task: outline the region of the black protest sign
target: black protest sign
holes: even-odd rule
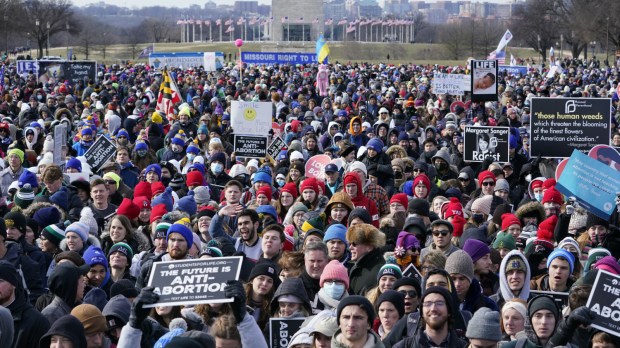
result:
[[[546,295],[552,297],[555,301],[558,306],[558,308],[562,308],[566,306],[568,306],[568,301],[569,293],[567,292],[542,291],[540,291],[530,290],[530,294],[533,296],[540,295]]]
[[[498,95],[498,84],[497,80],[498,72],[498,65],[497,60],[472,60],[471,65],[472,69],[471,80],[472,101],[497,101]]]
[[[267,151],[267,137],[244,135],[240,135],[234,134],[234,151],[236,157],[253,158],[265,158]]]
[[[97,66],[96,61],[56,61],[52,60],[48,61],[40,60],[38,63],[39,82],[45,83],[51,79],[61,82],[68,81],[72,85],[77,85],[79,81],[86,82],[90,79],[97,82]]]
[[[91,146],[84,155],[87,161],[91,168],[91,172],[95,173],[110,159],[115,155],[116,149],[116,145],[111,140],[104,136],[99,136],[95,142]]]
[[[596,277],[595,281],[586,305],[595,314],[591,326],[616,336],[620,336],[620,276],[614,275],[605,271],[599,270]]]
[[[159,301],[155,304],[147,307],[185,305],[212,303],[224,303],[234,301],[223,294],[227,281],[239,279],[242,257],[236,256],[191,260],[183,260],[153,263],[148,285],[154,288],[154,292],[159,295]]]
[[[494,162],[504,163],[509,162],[509,145],[510,127],[504,127],[469,126],[466,126],[464,133],[464,160],[471,162],[483,162],[488,157],[492,157]]]
[[[530,143],[530,153],[532,157],[542,156],[552,158],[565,158],[570,156],[575,149],[587,154],[592,147],[599,144],[609,144],[611,137],[611,98],[531,98]]]
[[[282,150],[287,149],[286,143],[283,141],[281,137],[275,137],[269,146],[267,150],[267,155],[268,155],[274,160],[276,160],[279,154]]]
[[[300,328],[305,319],[306,318],[295,318],[291,319],[277,318],[271,318],[269,323],[270,341],[270,348],[287,348],[293,336]]]
[[[421,274],[416,267],[412,264],[411,264],[403,270],[403,277],[406,277],[413,278],[417,279],[420,284],[422,284],[422,280],[423,278]]]

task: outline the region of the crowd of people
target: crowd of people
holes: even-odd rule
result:
[[[618,63],[608,67],[595,60],[564,59],[554,78],[531,68],[526,76],[498,75],[499,93],[497,101],[473,102],[467,96],[435,95],[431,86],[434,73],[466,73],[467,67],[367,64],[330,64],[328,90],[321,96],[316,85],[317,65],[242,66],[232,64],[219,71],[169,68],[182,99],[170,113],[158,108],[162,72],[144,65],[102,66],[97,76],[75,84],[51,79],[41,84],[33,73],[18,75],[14,65],[6,66],[0,108],[0,190],[0,347],[50,347],[268,347],[270,318],[305,318],[301,328],[285,343],[290,347],[571,347],[620,348],[620,337],[589,326],[595,314],[585,306],[597,273],[603,270],[620,276],[620,237],[618,209],[606,220],[558,191],[554,177],[557,160],[530,154],[530,102],[532,97],[586,97],[612,99],[611,146],[620,147],[618,128]],[[232,302],[188,306],[158,306],[159,295],[148,282],[156,262],[242,256],[240,279],[228,282],[224,293]],[[274,158],[242,158],[235,155],[230,103],[236,100],[272,103],[275,126],[268,138],[282,137],[287,146]],[[470,125],[510,126],[510,162],[496,163],[490,156],[479,162],[464,161],[463,132]],[[91,168],[85,155],[99,137],[107,137],[117,146],[114,156],[99,168]],[[307,160],[322,153],[334,159],[319,173],[305,173]],[[566,293],[569,301],[560,305],[548,292]]]

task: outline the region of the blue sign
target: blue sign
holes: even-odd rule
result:
[[[620,173],[615,169],[577,150],[573,150],[573,152],[555,187],[562,193],[567,196],[575,196],[585,209],[604,219],[609,219],[616,206],[615,202],[616,194],[620,185]]]
[[[241,58],[243,63],[263,65],[284,64],[289,64],[293,65],[298,64],[317,64],[317,58],[315,53],[301,53],[279,52],[242,52]]]
[[[20,75],[26,75],[31,72],[35,74],[36,75],[38,75],[39,67],[39,63],[35,60],[18,60],[17,62],[16,60],[17,69],[17,73]]]
[[[514,76],[523,75],[523,76],[527,75],[528,70],[527,66],[510,66],[500,65],[499,68],[499,72],[503,72],[509,75],[516,75]]]

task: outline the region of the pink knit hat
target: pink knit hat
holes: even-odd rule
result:
[[[332,260],[326,265],[322,274],[320,278],[320,286],[323,287],[324,282],[327,280],[339,280],[344,282],[347,290],[349,287],[349,278],[347,270],[338,260]]]

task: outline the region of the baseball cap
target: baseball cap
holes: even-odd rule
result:
[[[333,172],[337,172],[338,170],[338,168],[336,164],[331,163],[327,165],[326,165],[324,169],[325,174],[326,173]]]

